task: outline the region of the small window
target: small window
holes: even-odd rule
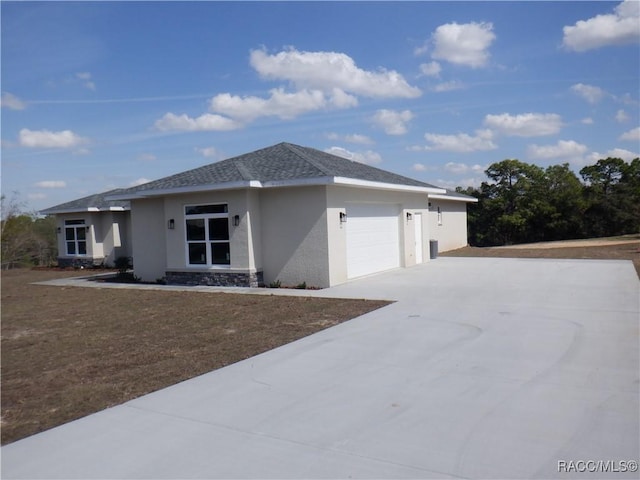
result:
[[[227,204],[215,204],[213,205],[202,205],[186,206],[185,211],[187,254],[187,261],[189,265],[217,266],[222,265],[230,265],[230,244],[228,208]]]
[[[228,213],[227,206],[226,204],[221,204],[217,205],[207,205],[189,206],[185,207],[185,215],[196,215],[217,214],[221,214]]]
[[[437,210],[437,221],[439,226],[441,226],[443,224],[442,217],[442,212],[440,207],[438,205]]]

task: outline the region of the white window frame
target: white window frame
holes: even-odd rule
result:
[[[437,224],[440,226],[444,225],[443,224],[443,218],[441,208],[439,205],[437,208]]]
[[[231,250],[230,245],[231,229],[229,223],[228,203],[219,202],[206,204],[194,204],[184,205],[185,247],[185,262],[187,267],[196,268],[204,268],[227,269],[231,268]],[[214,219],[221,219],[223,218],[227,220],[228,228],[228,238],[225,240],[211,240],[209,234],[209,220]],[[189,230],[186,223],[190,220],[204,220],[204,240],[191,240],[188,239]],[[229,248],[228,263],[213,263],[212,244],[228,244]],[[190,263],[190,244],[200,244],[205,243],[205,263]],[[224,213],[209,213],[187,214],[188,208],[199,207],[224,206]]]
[[[88,227],[86,224],[84,219],[67,219],[64,223],[64,239],[65,249],[64,249],[66,256],[81,257],[86,257],[88,253]],[[84,243],[84,247],[85,253],[79,253],[81,243]],[[69,244],[74,244],[74,253],[69,252]],[[73,231],[73,239],[68,239],[68,231]],[[84,235],[83,239],[79,238],[78,231],[82,231]]]

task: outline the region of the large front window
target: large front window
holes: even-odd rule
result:
[[[84,220],[65,220],[65,231],[66,253],[68,255],[86,255],[86,228]]]
[[[215,204],[213,205],[198,205],[185,207],[187,251],[187,261],[189,265],[201,265],[205,266],[230,265],[229,219],[227,204]]]

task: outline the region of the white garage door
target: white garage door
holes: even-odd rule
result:
[[[347,278],[353,278],[398,267],[400,266],[399,206],[391,204],[348,204],[346,209],[347,215],[346,234],[347,244]]]

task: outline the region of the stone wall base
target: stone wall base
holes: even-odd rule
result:
[[[57,260],[58,266],[62,268],[67,268],[71,267],[76,268],[89,268],[98,267],[103,265],[105,259],[102,257],[98,258],[84,257],[58,257]]]
[[[263,277],[263,272],[246,273],[218,271],[204,272],[186,272],[166,272],[166,284],[171,285],[204,286],[252,287],[260,287],[264,286]]]

